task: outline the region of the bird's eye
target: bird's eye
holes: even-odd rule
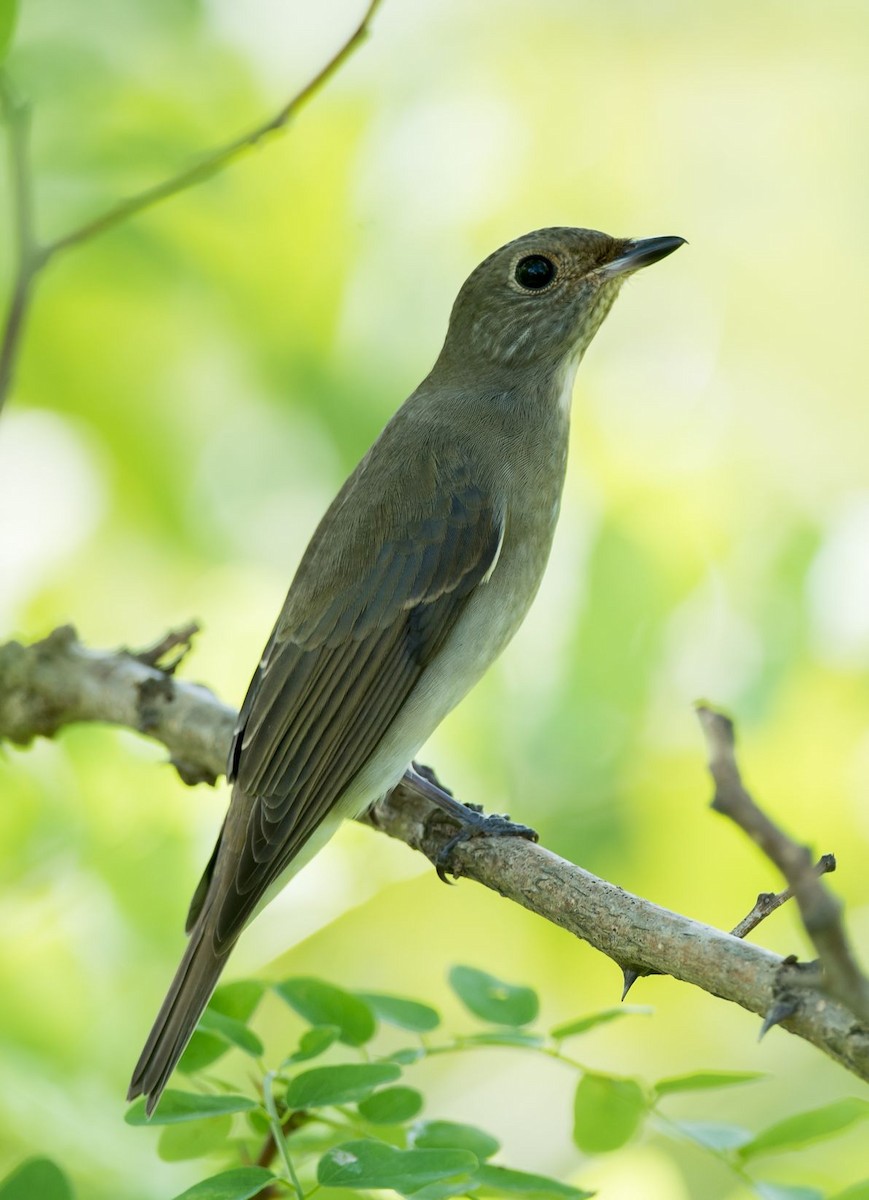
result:
[[[542,255],[533,254],[522,258],[515,267],[514,276],[518,284],[528,290],[536,291],[545,288],[552,282],[556,275],[556,266],[550,259]]]

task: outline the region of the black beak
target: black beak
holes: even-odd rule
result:
[[[619,256],[600,269],[600,274],[607,278],[624,275],[657,262],[669,255],[685,243],[686,239],[676,236],[662,236],[644,239],[632,239],[627,242]]]

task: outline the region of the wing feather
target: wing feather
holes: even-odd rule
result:
[[[342,561],[327,557],[318,531],[308,557],[321,556],[335,577],[324,585],[322,563],[304,561],[244,702],[230,753],[228,773],[250,808],[231,878],[223,877],[214,933],[215,950],[233,942],[266,890],[278,878],[336,804],[376,750],[419,679],[452,631],[471,593],[490,572],[500,550],[503,517],[467,462],[459,460],[432,470],[427,499],[416,503],[350,575]],[[370,513],[355,518],[358,537],[370,539]],[[354,510],[347,504],[337,519]]]

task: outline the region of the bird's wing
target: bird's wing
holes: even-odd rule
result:
[[[299,572],[284,609],[289,619],[279,621],[245,699],[231,748],[228,773],[251,808],[229,880],[223,864],[214,933],[215,949],[234,941],[268,887],[276,880],[334,806],[382,740],[409,693],[454,626],[469,596],[496,563],[503,532],[502,517],[466,462],[449,464],[438,463],[421,506],[416,495],[415,514],[376,548],[352,578],[337,576],[334,589],[325,586],[317,571]],[[312,606],[303,594],[306,579],[315,579],[318,599]]]

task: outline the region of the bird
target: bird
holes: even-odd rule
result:
[[[132,1076],[128,1100],[144,1094],[149,1117],[193,1032],[235,944],[249,921],[322,846],[343,819],[358,816],[396,786],[433,730],[473,686],[515,633],[535,596],[549,555],[566,471],[571,401],[576,368],[628,275],[671,254],[685,242],[681,237],[618,238],[590,228],[552,227],[529,232],[494,251],[468,276],[453,305],[445,341],[433,368],[387,424],[330,504],[304,553],[241,708],[227,759],[230,805],[187,918],[188,945]],[[447,808],[475,833],[534,831],[479,816],[453,800]]]

